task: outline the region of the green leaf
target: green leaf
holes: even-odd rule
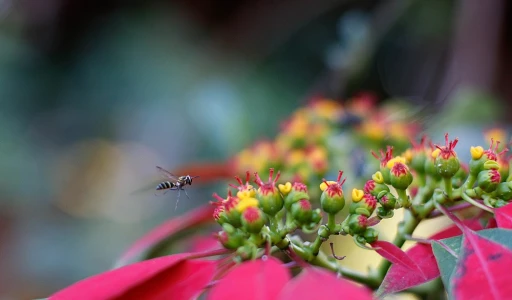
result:
[[[438,243],[432,243],[433,252],[436,258],[442,280],[446,290],[449,291],[450,289],[450,278],[452,273],[455,268],[458,259],[446,250]],[[462,236],[455,237],[441,240],[442,242],[456,253],[458,254],[461,246]]]
[[[435,241],[432,245],[433,250],[441,275],[442,280],[447,292],[451,290],[450,279],[457,263],[457,259],[437,243]],[[482,236],[497,243],[501,244],[506,247],[512,249],[512,230],[499,228],[493,228],[479,231],[476,233]],[[459,236],[441,240],[442,242],[456,253],[459,254],[461,248],[462,236]]]
[[[489,229],[476,232],[480,235],[504,246],[510,249],[512,249],[512,230],[508,229],[498,228],[492,228],[494,229]]]

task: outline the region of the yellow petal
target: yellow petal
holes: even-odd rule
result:
[[[352,201],[355,202],[360,202],[364,195],[364,192],[365,191],[354,188],[352,191]]]
[[[482,156],[484,152],[484,151],[483,147],[479,146],[475,147],[471,147],[470,149],[471,157],[475,160],[480,159]]]

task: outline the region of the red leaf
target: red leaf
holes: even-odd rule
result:
[[[338,279],[334,274],[326,270],[312,267],[303,270],[300,275],[289,282],[280,293],[279,298],[281,300],[320,299],[335,299],[339,298],[348,299],[360,299],[358,300],[372,299],[372,292],[366,288],[357,285],[345,279],[341,278]]]
[[[503,228],[512,229],[512,203],[505,206],[495,209],[495,217],[499,228]]]
[[[167,256],[145,261],[110,271],[87,278],[72,285],[52,295],[49,300],[70,299],[78,300],[83,299],[93,299],[98,300],[107,299],[111,300],[122,299],[189,299],[198,295],[213,278],[216,262],[204,260],[187,260],[188,254],[179,254],[177,255]]]
[[[168,221],[155,228],[132,244],[121,256],[116,263],[116,267],[123,266],[138,261],[144,256],[146,252],[159,243],[188,228],[191,227],[213,222],[213,206],[208,204],[209,205],[202,206],[191,211],[180,217],[175,218]]]
[[[388,260],[394,264],[398,264],[406,268],[410,271],[415,271],[420,272],[421,275],[425,276],[422,271],[418,266],[405,252],[395,245],[386,241],[378,241],[371,243],[372,247],[377,248],[376,251],[378,253],[384,258]]]
[[[377,293],[378,296],[383,296],[389,294],[394,293],[419,285],[436,278],[440,275],[438,267],[431,245],[420,243],[418,243],[406,251],[407,256],[414,261],[422,272],[411,272],[411,269],[401,264],[392,264],[385,277]],[[462,234],[461,230],[455,225],[452,225],[428,238],[431,240],[438,240],[452,237]],[[472,219],[470,220],[465,220],[464,224],[470,228],[476,230],[484,229],[478,219]]]
[[[487,229],[497,228],[498,227],[497,222],[495,217],[491,217],[488,221],[486,228]],[[496,214],[496,209],[495,212]]]
[[[512,294],[512,285],[510,282],[509,272],[512,265],[512,251],[504,246],[487,239],[470,230],[466,230],[463,240],[461,254],[456,266],[454,275],[452,275],[453,288],[452,295],[457,299],[509,299]]]
[[[261,260],[251,261],[243,263],[231,271],[214,286],[209,294],[208,299],[216,300],[217,299],[242,299],[246,300],[257,299],[277,299],[277,295],[289,280],[290,275],[286,267],[278,260],[274,258],[270,258],[265,261]]]
[[[222,244],[219,241],[215,236],[211,235],[210,236],[206,236],[194,237],[191,241],[191,246],[189,252],[200,252],[209,251],[211,250],[223,248]]]

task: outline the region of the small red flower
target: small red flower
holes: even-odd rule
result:
[[[385,153],[383,150],[379,150],[380,154],[380,158],[374,151],[371,151],[371,153],[376,159],[380,160],[381,166],[384,167],[385,167],[388,162],[393,158],[393,147],[388,145]]]
[[[262,195],[266,195],[271,194],[278,193],[278,191],[275,185],[280,176],[280,171],[278,171],[276,176],[273,180],[274,169],[270,167],[269,174],[269,179],[267,183],[264,183],[261,179],[257,172],[255,172],[255,178],[256,176],[255,183],[260,187],[260,191]]]
[[[342,196],[343,196],[343,192],[342,187],[346,180],[346,178],[341,181],[342,175],[343,175],[343,171],[339,171],[338,177],[336,182],[328,182],[324,180],[324,182],[326,185],[325,194],[326,192],[329,197]]]
[[[370,193],[375,187],[375,181],[370,179],[371,180],[368,180],[365,184],[363,189],[365,193]]]
[[[506,148],[504,149],[500,152],[499,153],[497,152],[500,144],[500,141],[496,141],[496,144],[494,148],[494,140],[495,139],[491,138],[491,143],[489,149],[484,151],[484,154],[486,154],[488,159],[492,160],[497,161],[499,157],[503,155],[504,153],[508,152],[508,149]]]
[[[396,162],[391,169],[391,174],[392,174],[397,177],[405,175],[408,173],[408,168],[403,163],[399,162]]]
[[[489,171],[490,175],[490,179],[492,183],[500,183],[501,181],[501,176],[498,170],[492,169],[490,170]]]
[[[456,138],[452,141],[449,141],[448,134],[447,132],[445,135],[445,146],[443,146],[435,145],[436,148],[440,150],[440,151],[439,155],[444,159],[448,159],[451,157],[457,157],[457,155],[454,149],[458,142],[458,138]]]

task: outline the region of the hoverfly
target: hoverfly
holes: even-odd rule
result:
[[[192,176],[188,175],[182,176],[176,176],[168,171],[158,166],[157,165],[157,169],[167,178],[172,181],[164,181],[157,185],[156,190],[159,191],[164,191],[164,195],[169,190],[178,190],[178,195],[175,209],[176,209],[179,201],[180,195],[180,191],[183,190],[188,198],[190,199],[184,187],[187,185],[191,185],[193,179],[200,176]]]

